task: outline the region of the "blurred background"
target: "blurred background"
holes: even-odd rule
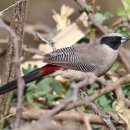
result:
[[[72,45],[78,42],[81,44],[89,44],[86,41],[92,43],[96,40],[103,34],[100,29],[93,25],[88,24],[93,22],[91,20],[86,14],[85,16],[85,20],[82,18],[83,21],[88,28],[80,31],[76,27],[75,22],[82,14],[82,8],[73,0],[28,0],[28,4],[27,11],[24,33],[23,51],[21,59],[21,70],[22,74],[26,74],[31,71],[35,69],[44,65],[42,57],[37,54],[33,54],[28,52],[25,48],[27,47],[43,51],[45,53],[52,51],[48,45],[40,41],[36,35],[36,31],[40,33],[48,39],[50,40],[52,39],[57,42],[58,47],[64,47]],[[70,98],[71,94],[71,88],[70,90],[71,81],[60,76],[61,77],[56,77],[51,77],[45,78],[39,81],[35,81],[31,83],[26,85],[27,87],[24,94],[25,96],[25,109],[30,111],[34,114],[33,110],[38,110],[42,112],[50,110],[61,103],[64,100]],[[92,16],[98,21],[100,25],[109,30],[111,29],[115,32],[121,33],[130,37],[130,0],[86,0],[89,4],[93,10]],[[121,112],[121,119],[125,118],[125,122],[130,121],[130,117],[126,116],[130,112],[124,101],[120,103],[120,95],[117,94],[117,91],[114,90],[94,100],[94,102],[100,106],[104,112],[116,114]],[[115,81],[129,73],[129,67],[128,69],[119,57],[117,61],[113,66],[111,70],[105,75],[102,78],[106,85],[102,86],[102,84],[97,82],[87,88],[88,95],[92,95],[95,91],[100,90],[104,87],[111,84]],[[8,32],[4,28],[0,28],[0,74],[3,68],[5,57],[6,52],[8,47],[8,40],[9,36]],[[58,130],[63,130],[62,124],[66,130],[85,130],[85,124],[84,127],[82,122],[77,122],[81,125],[76,124],[73,120],[71,125],[69,121],[67,122],[55,122],[60,126]],[[123,96],[121,96],[130,102],[130,83],[129,83],[125,85],[124,84],[122,90]],[[130,55],[129,51],[130,47],[130,43],[126,44],[122,53],[129,66],[130,60]],[[11,19],[11,8],[7,11],[3,13],[2,17],[6,24],[10,25]],[[23,124],[29,123],[37,120],[36,116],[32,114],[34,117],[28,115],[22,117]],[[2,0],[0,3],[0,12],[12,4],[11,0]],[[16,111],[16,106],[17,96],[18,95],[14,94],[12,100],[10,115]],[[79,110],[85,113],[93,114],[92,110],[85,106],[80,106],[77,111]],[[14,117],[7,119],[7,121],[4,130],[9,130],[10,124],[14,121]],[[93,130],[104,130],[101,125],[92,125]],[[122,130],[122,126],[118,125],[116,127]],[[38,117],[42,114],[38,112]],[[65,17],[62,16],[62,13],[65,14]],[[51,124],[49,120],[47,123]],[[85,41],[81,38],[85,38]],[[86,8],[89,9],[88,5]],[[129,122],[126,126],[128,126]],[[70,126],[69,128],[66,126]],[[76,37],[73,36],[76,35]]]
[[[71,17],[74,21],[75,19],[79,15],[79,11],[76,9],[79,9],[79,6],[72,0],[37,0],[39,1],[33,0],[29,0],[28,3],[27,15],[26,22],[29,24],[34,24],[38,22],[44,22],[42,23],[46,24],[51,27],[55,27],[55,23],[52,18],[53,13],[52,11],[53,9],[57,11],[58,12],[60,12],[61,6],[64,4],[69,5],[71,7],[75,8],[76,10],[72,16]],[[120,0],[114,0],[114,3],[113,0],[106,1],[102,0],[96,0],[96,6],[99,6],[102,12],[107,11],[111,12],[114,16],[111,20],[107,20],[110,22],[113,22],[117,17],[117,9],[120,7],[122,7],[122,4]],[[0,3],[0,10],[2,10],[6,8],[12,4],[13,3],[9,0],[5,0]],[[7,17],[7,13],[6,16],[4,17]],[[7,12],[9,13],[11,12]],[[11,14],[8,14],[9,15]]]

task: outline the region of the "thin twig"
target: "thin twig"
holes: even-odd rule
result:
[[[45,52],[43,52],[37,49],[33,48],[29,48],[24,45],[22,47],[23,51],[31,53],[36,54],[43,56],[45,55]]]
[[[22,49],[23,35],[23,31],[25,19],[25,15],[27,3],[27,0],[22,0],[19,4],[15,6],[14,11],[14,28],[15,32],[17,35],[17,37],[15,37],[13,43],[14,41],[14,58],[15,68],[17,80],[18,92],[18,100],[17,105],[16,120],[12,129],[14,130],[18,130],[20,126],[21,117],[23,108],[23,94],[25,85],[20,72],[20,58]]]
[[[125,67],[128,71],[130,74],[130,63],[129,63],[127,58],[125,54],[124,56],[124,53],[121,48],[119,53],[121,61],[123,62]]]
[[[90,96],[89,97],[87,100],[88,102],[93,101],[98,98],[107,93],[108,93],[121,86],[122,87],[126,85],[124,84],[128,84],[130,81],[130,74],[127,75],[121,78],[112,84],[107,86],[108,87],[103,88],[100,90],[95,91],[94,94],[93,94]],[[69,110],[75,107],[77,107],[84,104],[85,101],[83,101],[87,99],[82,99],[84,100],[77,101],[76,103],[72,103],[69,105],[68,106],[66,109],[67,110]]]
[[[0,17],[0,23],[1,27],[5,29],[14,37],[16,37],[16,33],[6,24],[4,22]]]
[[[93,102],[88,103],[87,99],[86,102],[87,104],[85,105],[89,105],[87,106],[91,107],[92,110],[104,121],[110,130],[116,130],[116,129],[109,116],[104,113],[98,108],[96,104],[92,103]]]
[[[99,116],[91,113],[85,113],[73,111],[62,111],[62,112],[54,116],[54,119],[61,121],[62,120],[75,120],[81,122],[83,122],[83,117],[82,119],[81,114],[88,118],[90,122],[90,123],[95,124],[99,124],[103,125],[105,124]],[[32,120],[30,119],[37,120],[42,117],[41,116],[41,115],[49,111],[50,110],[45,110],[38,108],[26,108],[23,110],[22,117],[23,119],[28,120]],[[15,107],[11,107],[10,109],[10,113],[6,118],[6,119],[10,117],[12,117],[16,115],[16,109]],[[125,125],[125,123],[120,117],[117,121],[117,123],[119,123],[123,125]]]
[[[93,95],[89,97],[91,100],[94,100],[107,93],[112,91],[118,87],[122,86],[123,88],[123,84],[124,85],[130,82],[130,74],[127,75],[121,78],[112,84],[107,86],[108,87],[103,88],[100,90],[95,91]]]
[[[111,130],[116,130],[116,129],[111,120],[110,121],[110,117],[109,117],[100,110],[96,105],[97,104],[92,103],[90,100],[88,95],[83,91],[83,96],[80,98],[84,99],[84,104],[85,104],[91,108],[99,117],[103,120],[110,129]],[[85,80],[84,80],[76,84],[75,85],[73,88],[78,88],[78,90],[82,87],[86,86],[84,85],[89,85],[90,83],[90,85],[94,83],[97,78],[93,76],[93,79],[92,76],[87,77]]]
[[[20,72],[20,53],[19,48],[20,50],[19,45],[19,43],[17,39],[14,39],[14,53],[15,51],[14,58],[15,68],[17,80],[18,92],[18,97],[17,108],[16,117],[16,121],[14,127],[15,130],[19,128],[17,127],[19,127],[22,113],[23,105],[23,96],[24,88],[25,84]]]
[[[37,32],[36,34],[37,36],[41,41],[46,43],[50,45],[53,51],[57,50],[56,49],[55,44],[55,42],[51,40],[51,41],[48,40],[44,38],[41,34]]]
[[[22,50],[29,53],[36,54],[41,55],[39,56],[44,56],[45,54],[45,52],[39,50],[31,47],[27,47],[26,45],[22,45]],[[0,46],[1,44],[7,46],[8,44],[8,39],[0,39]],[[41,60],[41,59],[40,58],[40,60]]]
[[[18,4],[19,4],[19,2],[23,1],[21,0],[18,1],[10,6],[1,11],[0,12],[0,17],[2,15],[11,8]]]
[[[85,126],[86,126],[86,130],[92,130],[92,128],[90,124],[89,118],[83,114],[82,114]]]
[[[104,28],[96,19],[93,15],[91,11],[88,11],[87,13],[93,25],[95,25],[99,30],[105,34],[110,33],[108,32],[112,32],[111,31]],[[87,4],[88,3],[84,0],[75,0],[75,2],[79,5],[81,6],[79,7],[85,8]]]
[[[60,104],[56,107],[45,114],[42,115],[40,119],[40,121],[42,121],[48,117],[51,117],[57,114],[66,108],[66,105],[67,107],[69,103],[70,104],[73,100],[73,98],[70,98],[64,101],[64,102]]]

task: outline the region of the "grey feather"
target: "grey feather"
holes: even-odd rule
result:
[[[78,48],[77,50],[78,47],[82,48],[86,47],[86,45],[84,45],[81,47],[81,45],[76,45],[74,46],[73,46],[61,49],[58,49],[53,52],[49,53],[50,54],[45,55],[44,60],[45,62],[57,65],[60,65],[64,67],[77,70],[85,72],[93,72],[96,68],[97,67],[93,64],[90,64],[88,60],[88,62],[85,62],[85,59],[80,55],[79,54],[78,50],[77,52]]]

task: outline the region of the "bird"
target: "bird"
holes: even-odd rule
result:
[[[108,33],[108,34],[101,36],[98,41],[97,41],[93,44],[76,44],[72,46],[59,49],[57,49],[43,56],[43,61],[47,63],[49,63],[48,64],[29,73],[23,76],[25,83],[26,84],[38,79],[49,75],[59,70],[61,70],[63,71],[67,69],[77,70],[85,73],[90,72],[94,73],[95,75],[99,77],[106,73],[112,66],[116,60],[118,56],[120,48],[129,40],[130,40],[130,38],[119,33]],[[0,95],[7,93],[17,88],[17,81],[16,79],[0,87]]]

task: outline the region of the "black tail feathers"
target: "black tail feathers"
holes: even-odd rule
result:
[[[38,79],[42,77],[41,73],[40,72],[41,69],[39,68],[35,70],[24,76],[23,77],[23,78],[25,82],[25,84],[29,83],[30,82]],[[17,88],[17,80],[14,80],[6,84],[1,87],[0,88],[0,95],[7,93]]]

